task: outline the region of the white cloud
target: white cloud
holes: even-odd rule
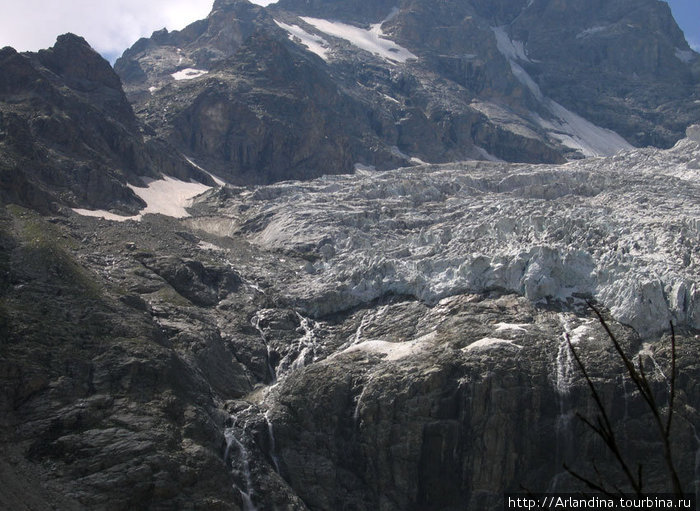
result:
[[[177,30],[196,20],[205,18],[211,9],[214,0],[105,0],[98,2],[91,0],[24,0],[20,2],[8,2],[3,7],[3,15],[0,19],[0,47],[12,46],[19,51],[34,51],[52,46],[58,35],[69,32],[82,36],[99,52],[110,57],[118,56],[138,39],[164,27],[170,30]]]

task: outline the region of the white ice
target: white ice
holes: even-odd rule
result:
[[[297,40],[310,51],[323,59],[323,60],[328,61],[329,57],[329,44],[325,39],[307,32],[297,25],[289,25],[276,20],[275,23],[281,28],[288,32],[290,40],[295,41]]]
[[[404,62],[409,59],[417,59],[417,57],[408,50],[396,44],[385,36],[381,28],[382,23],[375,24],[371,25],[369,30],[336,21],[332,21],[309,17],[302,17],[303,20],[313,26],[320,31],[332,36],[348,41],[359,48],[381,57],[391,63],[396,62]]]
[[[575,302],[582,294],[608,307],[616,319],[633,326],[645,337],[666,329],[671,318],[679,324],[700,328],[700,199],[700,128],[687,130],[689,137],[670,150],[637,149],[606,158],[584,159],[561,165],[535,165],[492,162],[469,162],[404,168],[399,171],[374,172],[358,169],[354,175],[325,177],[314,181],[281,183],[258,189],[259,199],[235,198],[232,211],[245,211],[239,222],[255,221],[261,230],[249,234],[251,242],[269,250],[316,254],[318,258],[298,278],[298,285],[287,287],[284,293],[310,315],[324,315],[370,302],[388,294],[410,296],[431,303],[456,294],[501,289],[520,294],[534,302],[553,300],[564,304]]]
[[[368,340],[356,343],[347,348],[338,354],[361,351],[367,353],[382,355],[384,361],[396,361],[421,352],[436,336],[434,332],[433,332],[411,341],[397,342],[391,342],[380,340]]]
[[[204,75],[209,72],[205,70],[201,70],[190,68],[186,68],[171,74],[171,75],[176,81],[193,79]]]
[[[502,322],[495,325],[496,327],[496,332],[511,330],[512,331],[518,331],[527,332],[526,328],[529,324],[511,324]]]
[[[463,352],[478,351],[502,348],[513,349],[520,349],[523,347],[512,342],[514,341],[491,337],[485,337],[461,349]]]

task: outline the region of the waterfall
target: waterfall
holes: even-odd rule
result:
[[[629,417],[629,400],[630,394],[627,388],[627,373],[620,373],[621,386],[623,393],[624,409],[624,413],[622,421],[622,429],[623,433],[621,436],[621,441],[627,443],[628,439],[627,425]]]
[[[360,408],[362,400],[362,399],[369,384],[369,380],[363,387],[363,388],[357,399],[357,400],[353,416],[353,419],[356,426],[358,425],[358,423],[360,415]]]
[[[562,314],[559,319],[563,330],[559,341],[555,367],[554,386],[559,407],[559,412],[555,422],[555,463],[560,466],[570,457],[573,441],[572,421],[574,414],[570,400],[570,392],[573,382],[574,370],[574,359],[569,344],[570,339],[573,345],[575,335],[567,318]],[[559,472],[551,480],[549,491],[556,491],[560,478],[566,475],[566,472]]]
[[[267,361],[268,369],[271,379],[273,383],[277,380],[277,375],[275,370],[271,362],[271,349],[269,343],[263,330],[261,326],[260,327],[261,318],[258,311],[253,316],[250,321],[252,326],[258,331],[263,342],[266,348],[267,356]]]
[[[273,424],[269,417],[269,409],[264,413],[264,417],[266,421],[268,434],[270,443],[270,457],[272,460],[275,470],[279,475],[280,469],[279,460],[276,453],[276,445],[274,433]]]
[[[641,358],[643,355],[648,357],[651,361],[654,367],[655,372],[658,372],[661,377],[665,380],[670,392],[670,381],[657,361],[654,355],[653,345],[649,343],[645,343],[639,352],[637,356],[638,362],[642,362]]]
[[[316,341],[315,329],[317,328],[317,323],[312,320],[301,315],[297,311],[297,315],[300,320],[300,327],[304,330],[304,334],[298,341],[297,346],[298,356],[291,365],[291,369],[294,370],[302,368],[306,366],[308,362],[306,358],[310,357],[312,363],[317,359],[317,351],[319,347]]]
[[[302,336],[294,342],[292,346],[278,364],[278,377],[282,377],[286,373],[306,367],[309,363],[314,362],[318,359],[321,346],[318,342],[318,323],[311,319],[303,316],[297,312],[296,313],[300,323],[300,327],[304,332]]]
[[[362,336],[363,331],[369,321],[370,314],[367,312],[365,312],[356,331],[353,339],[351,344],[358,344]]]
[[[231,448],[234,446],[239,453],[243,479],[245,484],[245,490],[235,483],[233,487],[239,490],[242,499],[244,511],[258,511],[252,500],[253,492],[253,485],[252,474],[250,468],[250,454],[243,442],[236,435],[235,417],[231,417],[233,425],[225,429],[224,434],[226,441],[226,447],[224,455],[224,459],[228,463],[231,453]],[[241,438],[245,439],[246,431],[248,424],[245,422],[241,432]],[[238,471],[234,466],[233,460],[231,460],[231,471],[234,476]]]

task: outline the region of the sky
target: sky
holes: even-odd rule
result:
[[[23,0],[0,0],[3,15],[0,19],[0,47],[12,46],[19,51],[34,51],[52,46],[58,34],[70,32],[83,36],[95,49],[112,62],[127,48],[141,37],[150,36],[153,31],[166,27],[170,30],[179,30],[195,20],[206,18],[213,4],[212,0]],[[685,33],[687,40],[696,51],[700,51],[700,0],[668,0],[676,19]],[[274,0],[254,0],[260,4],[264,5]]]
[[[687,40],[692,48],[700,53],[700,0],[668,0],[675,18],[677,22],[685,34]]]

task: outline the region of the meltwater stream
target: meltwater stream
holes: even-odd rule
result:
[[[224,434],[226,441],[226,449],[224,454],[224,458],[227,463],[231,462],[231,471],[237,481],[241,475],[246,489],[241,488],[239,484],[234,483],[234,487],[239,491],[242,499],[244,511],[258,511],[252,499],[254,493],[252,475],[250,467],[250,453],[241,440],[236,435],[237,429],[240,429],[241,438],[246,439],[247,422],[244,424],[242,429],[236,427],[236,423],[235,416],[231,416],[232,426],[225,429]],[[238,463],[235,463],[231,456],[233,447],[239,454]],[[237,472],[243,472],[238,475]],[[236,465],[240,466],[237,469]]]
[[[267,362],[268,370],[271,380],[273,383],[276,381],[277,377],[276,371],[271,362],[271,350],[269,342],[262,327],[260,325],[262,318],[260,314],[261,311],[257,311],[253,316],[250,321],[252,326],[259,332],[262,341],[265,346],[267,355]]]
[[[577,340],[575,332],[571,325],[571,321],[565,314],[561,314],[559,318],[563,331],[559,339],[554,378],[554,386],[559,406],[559,412],[555,424],[556,447],[555,458],[557,466],[561,466],[569,460],[572,454],[573,442],[572,420],[574,416],[574,412],[570,397],[570,390],[572,386],[575,368],[573,355],[569,343],[574,344]],[[568,473],[559,471],[552,479],[549,490],[556,491],[560,479]]]

